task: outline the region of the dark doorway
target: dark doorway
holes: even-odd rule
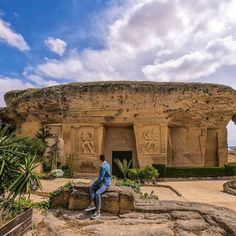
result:
[[[117,165],[114,161],[116,159],[118,159],[123,162],[124,159],[126,159],[129,164],[130,159],[131,161],[132,159],[132,151],[112,151],[112,174],[119,178],[123,178],[123,176]],[[130,168],[132,168],[132,164],[133,164],[132,162]]]

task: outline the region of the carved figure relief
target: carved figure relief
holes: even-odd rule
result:
[[[81,138],[82,143],[81,146],[83,153],[94,153],[94,137],[93,133],[88,131],[84,131],[83,133],[82,131]]]
[[[143,134],[144,140],[144,146],[146,150],[146,152],[153,153],[157,152],[158,150],[159,143],[157,142],[159,141],[158,137],[158,133],[153,129],[146,129],[148,130],[144,130]]]

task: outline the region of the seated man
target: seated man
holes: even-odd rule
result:
[[[107,190],[111,183],[110,166],[105,160],[105,156],[104,155],[100,155],[100,161],[102,162],[100,166],[99,176],[97,180],[89,187],[90,200],[91,202],[89,206],[85,209],[86,212],[91,211],[96,209],[96,212],[92,215],[92,219],[95,219],[101,216],[100,210],[101,208],[101,194],[105,192]],[[95,199],[95,203],[94,201]]]

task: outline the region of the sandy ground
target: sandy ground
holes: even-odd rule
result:
[[[159,200],[169,200],[182,201],[186,201],[188,200],[183,197],[179,197],[175,192],[168,188],[161,187],[149,186],[143,186],[145,187],[141,187],[141,192],[145,193],[145,192],[150,194],[152,190],[154,193],[154,194],[158,196],[159,198]]]
[[[153,187],[142,187],[142,191],[150,193],[153,189],[155,194],[159,196],[160,200],[171,200],[190,201],[195,202],[206,203],[211,204],[216,206],[225,207],[232,209],[236,211],[236,196],[235,196],[222,192],[223,184],[227,181],[217,180],[209,180],[211,181],[205,180],[207,181],[192,181],[170,182],[164,182],[164,184],[169,185],[176,189],[180,193],[182,194],[182,197],[178,197],[175,193],[170,193],[171,190],[165,188]]]
[[[53,180],[41,180],[41,182],[43,189],[42,191],[45,192],[50,192],[54,191],[58,188],[62,186],[71,181],[72,182],[81,182],[88,183],[92,180],[88,179],[84,179],[80,178],[76,179],[57,178]]]

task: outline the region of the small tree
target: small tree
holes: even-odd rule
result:
[[[132,161],[131,159],[128,163],[126,159],[123,159],[123,162],[120,161],[122,160],[116,159],[114,161],[117,165],[119,169],[123,175],[124,178],[126,178],[130,168]]]
[[[46,127],[44,128],[40,128],[36,135],[36,137],[46,144],[47,147],[48,144],[47,139],[50,138],[54,137],[53,136],[49,129]]]

